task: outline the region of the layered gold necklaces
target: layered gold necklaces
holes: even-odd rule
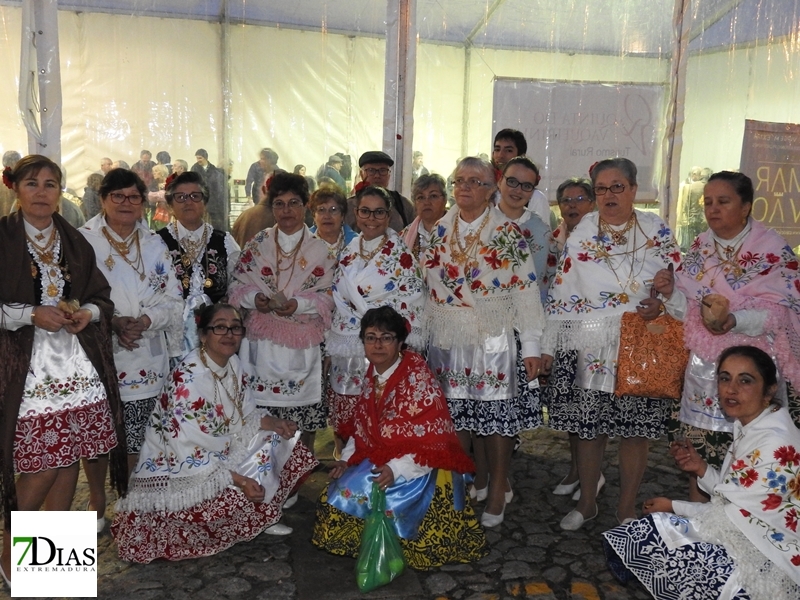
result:
[[[364,249],[364,242],[363,233],[359,238],[359,256],[367,263],[374,258],[383,247],[388,240],[388,234],[384,233],[383,237],[381,241],[374,250],[370,252],[366,252]]]
[[[275,235],[276,253],[277,257],[276,262],[275,284],[277,291],[283,291],[280,286],[280,280],[281,272],[289,271],[289,283],[293,276],[296,264],[299,264],[301,269],[305,269],[307,265],[306,259],[300,255],[300,249],[304,240],[305,232],[304,229],[298,242],[289,252],[285,252],[280,245],[279,240],[280,231],[276,230]],[[291,263],[285,267],[281,267],[282,260],[291,260]]]
[[[638,273],[634,274],[637,252],[642,249],[652,247],[652,241],[648,239],[643,246],[637,248],[637,231],[641,231],[635,211],[622,230],[618,231],[612,229],[610,224],[599,218],[599,229],[601,233],[608,234],[616,245],[627,245],[628,241],[627,233],[633,229],[633,248],[613,255],[601,247],[601,251],[598,251],[598,255],[602,256],[607,265],[614,275],[621,290],[619,297],[621,304],[627,304],[630,300],[627,291],[636,294],[642,286],[637,280],[644,267],[645,261],[643,257]],[[613,265],[612,259],[617,256],[628,259],[630,263],[630,270],[624,284]]]
[[[42,247],[32,238],[26,233],[26,237],[34,252],[44,264],[53,264],[54,258],[54,254],[53,250],[56,242],[56,228],[52,227],[51,233],[47,241]],[[39,240],[43,239],[43,235],[38,233],[37,237]]]
[[[60,295],[63,288],[63,282],[58,279],[59,272],[63,274],[63,279],[69,281],[70,277],[67,269],[59,264],[60,247],[56,228],[53,226],[50,236],[44,245],[40,245],[26,233],[29,248],[34,255],[36,264],[31,262],[31,275],[34,279],[38,276],[40,267],[42,271],[44,291],[50,299]],[[36,237],[41,240],[45,237],[39,233]]]
[[[610,236],[615,245],[626,245],[628,240],[626,235],[637,223],[636,213],[634,211],[622,230],[616,231],[618,230],[613,229],[611,225],[601,218],[599,218],[599,228],[601,232]]]
[[[730,269],[736,278],[742,277],[744,270],[740,265],[738,260],[738,256],[744,242],[743,237],[735,246],[730,245],[722,246],[717,239],[714,239],[715,251],[714,256],[717,256],[719,262],[708,269],[705,268],[705,264],[710,256],[703,262],[703,267],[694,278],[698,281],[701,281],[707,273],[713,272],[710,287],[714,287],[717,274],[721,271],[725,275]]]
[[[116,241],[106,227],[102,226],[102,233],[112,247],[123,260],[126,263],[138,274],[141,281],[145,280],[146,276],[140,243],[139,233],[138,229],[134,230],[133,234],[123,241]],[[116,263],[110,252],[104,263],[111,272],[116,264]],[[128,256],[135,245],[137,255],[135,260],[130,260]]]
[[[181,263],[183,267],[184,273],[181,279],[182,286],[185,290],[189,290],[190,284],[190,278],[188,272],[189,267],[197,261],[199,266],[198,258],[202,252],[204,256],[205,268],[202,272],[205,276],[203,286],[207,289],[212,287],[213,283],[208,274],[208,234],[209,228],[203,225],[203,235],[199,241],[194,241],[188,235],[183,238],[179,237],[177,222],[171,223],[173,236],[178,242],[181,252]]]
[[[204,349],[200,347],[199,355],[202,363],[211,374],[215,382],[214,389],[214,405],[221,405],[224,419],[223,424],[228,429],[233,422],[234,415],[228,417],[224,406],[219,401],[218,388],[222,389],[228,399],[239,415],[239,422],[244,424],[243,411],[243,398],[240,383],[235,375],[233,374],[232,369],[226,370],[223,376],[219,376],[214,370],[210,368],[207,362]],[[230,372],[233,383],[233,394],[225,386],[224,380],[228,378]]]
[[[462,266],[466,266],[468,262],[474,262],[474,254],[480,240],[480,236],[490,217],[491,211],[487,210],[485,216],[477,229],[473,232],[466,235],[464,245],[462,245],[460,238],[460,227],[459,229],[460,214],[455,217],[454,222],[453,232],[450,239],[450,250],[453,260],[458,264]]]

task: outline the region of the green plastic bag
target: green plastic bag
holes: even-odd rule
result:
[[[390,520],[385,514],[386,500],[385,493],[373,482],[370,498],[372,511],[365,521],[356,568],[356,578],[358,586],[361,592],[368,592],[389,583],[403,572],[405,568],[405,561],[398,537]]]

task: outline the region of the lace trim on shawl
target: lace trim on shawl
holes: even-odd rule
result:
[[[548,321],[542,341],[542,349],[555,352],[584,350],[588,348],[598,348],[616,345],[619,340],[622,315],[615,315],[599,319],[583,320]]]
[[[541,330],[545,327],[544,316],[538,293],[532,293],[530,286],[507,294],[472,298],[475,304],[474,308],[442,305],[431,301],[427,302],[424,317],[424,327],[429,342],[436,347],[447,350],[455,346],[469,346],[482,345],[488,337],[495,337],[506,331],[520,331]]]
[[[718,496],[713,496],[709,507],[692,519],[695,529],[703,540],[711,543],[723,545],[728,553],[735,560],[740,583],[751,598],[768,598],[772,600],[795,600],[800,597],[800,587],[776,564],[759,551],[740,529],[733,525],[724,510],[728,503]]]
[[[240,464],[246,455],[248,445],[241,440],[250,440],[260,429],[260,413],[253,411],[242,430],[233,436],[228,456],[221,460],[209,471],[185,477],[165,475],[151,477],[131,478],[128,495],[118,500],[115,508],[116,512],[133,512],[178,511],[190,508],[219,495],[233,483],[230,467]]]

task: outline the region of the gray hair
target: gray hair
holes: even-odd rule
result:
[[[416,179],[412,187],[411,199],[413,200],[416,196],[418,194],[429,187],[429,186],[436,185],[444,198],[447,198],[446,182],[442,176],[437,174],[425,174]]]
[[[596,164],[590,173],[592,182],[594,184],[600,172],[611,169],[617,169],[621,171],[623,175],[631,186],[637,185],[637,169],[635,164],[627,158],[617,157],[603,160]]]
[[[495,183],[494,168],[490,162],[479,157],[472,156],[468,156],[459,161],[454,172],[457,173],[463,169],[471,168],[485,171],[487,181]]]
[[[557,188],[556,199],[560,202],[563,197],[564,191],[569,187],[579,187],[583,189],[590,201],[595,202],[595,197],[594,190],[591,181],[585,178],[573,177],[561,183]]]

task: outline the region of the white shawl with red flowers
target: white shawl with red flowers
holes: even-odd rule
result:
[[[455,205],[436,225],[431,233],[431,241],[423,256],[429,293],[425,323],[431,343],[441,349],[471,345],[480,346],[488,339],[516,329],[524,338],[534,337],[537,343],[544,325],[544,317],[532,252],[527,241],[516,224],[509,222],[500,211],[488,209],[490,213],[486,224],[482,229],[475,253],[465,265],[460,264],[452,257],[451,242],[455,221],[459,216],[459,209]]]
[[[280,291],[289,299],[302,298],[312,302],[318,314],[295,314],[288,317],[281,317],[272,312],[264,313],[254,310],[246,317],[247,336],[249,340],[270,340],[287,348],[304,349],[320,344],[324,339],[324,333],[330,327],[333,302],[329,292],[334,272],[335,258],[330,257],[325,242],[314,236],[304,225],[303,239],[295,257],[295,267],[278,273],[278,256],[276,248],[277,226],[261,231],[248,242],[241,255],[229,288],[230,303],[239,307],[243,299],[253,291],[262,292],[270,299]]]

